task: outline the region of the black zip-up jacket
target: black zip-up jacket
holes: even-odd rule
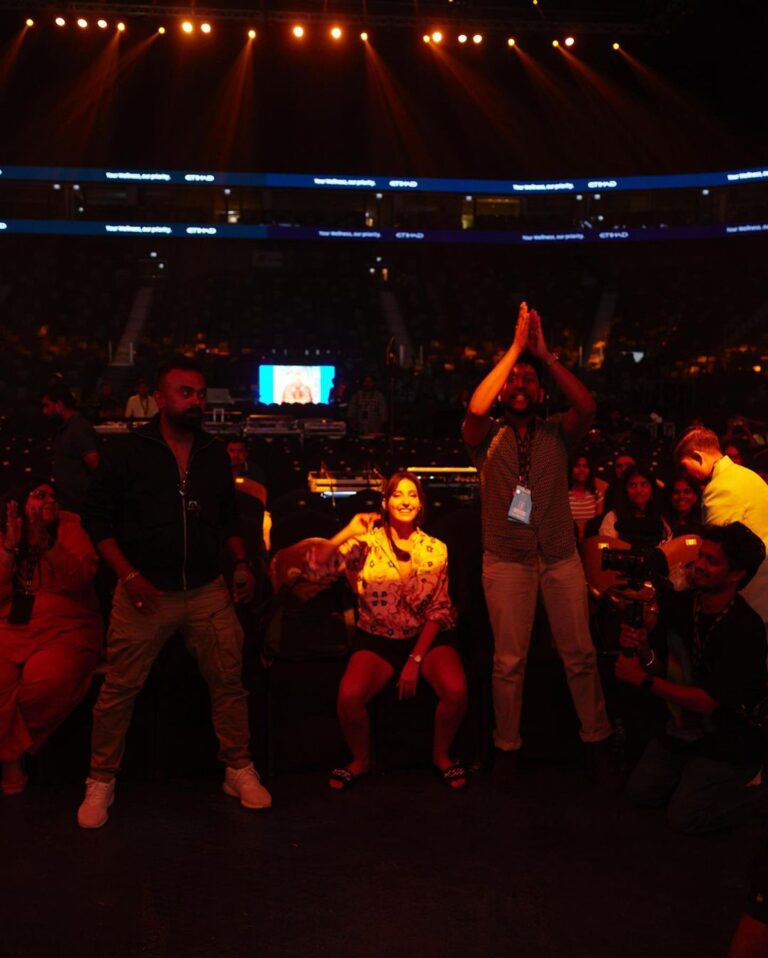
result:
[[[110,537],[116,539],[125,556],[140,573],[162,591],[184,591],[197,588],[214,580],[221,574],[220,557],[223,539],[240,534],[232,473],[226,449],[218,439],[201,430],[196,433],[190,457],[186,486],[183,490],[176,457],[161,435],[158,415],[147,424],[107,444],[83,507],[82,524],[95,544]]]

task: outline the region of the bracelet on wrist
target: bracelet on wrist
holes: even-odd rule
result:
[[[138,569],[134,569],[125,576],[120,580],[121,584],[125,585],[137,577],[141,574]]]
[[[647,663],[641,663],[643,669],[647,670],[652,667],[656,659],[655,652],[651,649],[651,656]]]

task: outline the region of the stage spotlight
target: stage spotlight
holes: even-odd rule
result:
[[[64,27],[66,23],[65,19],[61,17],[57,17],[55,20],[55,24],[60,27]]]
[[[423,42],[427,44],[431,43],[431,37],[427,34],[426,33],[423,37]]]
[[[78,18],[77,23],[78,27],[82,29],[86,29],[88,26],[88,22],[86,19],[82,18]]]
[[[108,25],[106,20],[100,18],[97,22],[97,26],[101,29],[106,29]]]
[[[464,44],[467,42],[468,38],[466,34],[460,34],[458,37],[458,41],[460,44]]]
[[[612,45],[612,49],[615,51],[619,51],[621,48],[619,43],[615,41]]]
[[[163,35],[166,33],[166,29],[163,25],[158,28],[158,34]]]
[[[559,48],[560,44],[558,40],[556,39],[552,41],[552,46],[555,48]]]
[[[478,45],[482,43],[483,41],[483,37],[480,33],[473,35],[472,40],[474,44]]]
[[[126,28],[126,26],[124,22],[121,21],[116,24],[116,29],[120,32],[125,32]]]
[[[184,21],[181,25],[182,31],[187,34],[191,34],[194,30],[194,26],[192,22],[188,21]]]
[[[210,34],[212,29],[210,24],[206,22],[203,22],[200,27],[201,32],[205,34]]]
[[[443,36],[442,31],[434,31],[431,36],[432,41],[438,44],[442,42]]]
[[[257,35],[255,29],[249,29],[247,33],[248,38],[251,40],[255,40]]]
[[[565,38],[565,46],[570,48],[571,47],[575,44],[575,38],[571,36],[569,36]]]
[[[367,32],[363,31],[360,35],[360,39],[364,42],[368,42],[369,38],[369,34]]]
[[[34,20],[31,18],[27,18],[24,24],[28,27],[33,27],[34,25]]]
[[[293,36],[298,39],[304,38],[305,32],[304,27],[300,25],[295,25],[292,30]]]
[[[330,31],[330,36],[331,34],[332,39],[337,40],[337,41],[341,39],[343,35],[342,29],[338,26],[334,26]]]
[[[515,38],[511,37],[510,36],[507,40],[507,46],[511,48],[515,46],[516,44]]]

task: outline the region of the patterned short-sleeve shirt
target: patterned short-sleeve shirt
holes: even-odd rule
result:
[[[394,639],[407,639],[417,635],[427,621],[435,622],[442,631],[453,628],[456,621],[456,614],[448,592],[448,563],[447,548],[444,543],[418,530],[410,541],[411,569],[407,574],[400,571],[391,545],[383,527],[378,527],[366,535],[349,539],[341,545],[332,561],[336,570],[344,572],[358,597],[358,627],[366,632]]]
[[[576,544],[568,496],[568,448],[562,432],[562,417],[554,417],[548,420],[536,419],[532,441],[529,483],[532,501],[531,521],[529,525],[509,520],[508,512],[519,478],[518,446],[513,428],[504,421],[494,421],[482,443],[473,447],[467,446],[468,453],[479,474],[484,551],[502,560],[533,563],[537,556],[550,563],[568,558],[575,552]]]

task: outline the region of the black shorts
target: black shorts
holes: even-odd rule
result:
[[[751,886],[747,904],[744,909],[745,913],[757,921],[768,925],[768,848],[767,846],[762,855],[752,863],[750,878],[751,878]]]
[[[386,661],[397,673],[403,668],[417,643],[418,636],[408,639],[394,639],[365,632],[357,628],[352,644],[352,653],[360,651],[369,651]],[[456,634],[454,630],[447,630],[438,633],[424,658],[428,657],[432,650],[441,646],[448,646],[456,648]]]

